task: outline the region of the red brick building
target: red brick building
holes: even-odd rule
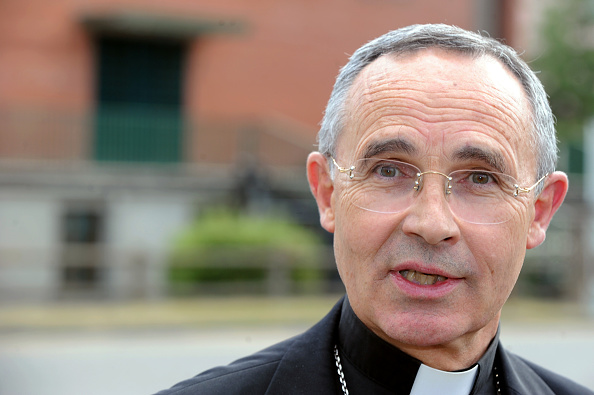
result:
[[[315,2],[308,0],[275,1],[271,0],[239,1],[202,1],[178,0],[163,2],[140,0],[112,1],[103,0],[77,1],[6,0],[0,3],[0,112],[0,159],[102,160],[155,162],[227,162],[244,142],[237,134],[256,131],[267,132],[279,139],[308,151],[314,141],[318,123],[338,68],[345,63],[347,55],[363,43],[389,30],[413,23],[443,22],[471,29],[484,29],[499,37],[511,31],[508,1],[455,1],[360,0]],[[119,116],[136,111],[140,116],[157,117],[156,111],[180,111],[184,121],[177,134],[161,136],[155,131],[156,144],[173,150],[170,155],[144,152],[146,135],[132,133],[126,140],[112,136],[96,117],[110,116],[108,106],[115,101],[119,106]],[[302,164],[303,155],[266,149],[260,152],[266,162]],[[137,144],[137,151],[108,152],[110,147],[95,148],[94,144]]]

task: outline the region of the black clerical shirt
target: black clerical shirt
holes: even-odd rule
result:
[[[391,395],[396,394],[410,394],[418,370],[422,362],[399,350],[376,335],[363,324],[353,311],[347,298],[343,304],[339,327],[339,336],[338,347],[345,378],[350,395],[365,394]],[[493,370],[499,335],[499,330],[485,353],[478,362],[478,372],[470,395],[495,395],[496,391]]]

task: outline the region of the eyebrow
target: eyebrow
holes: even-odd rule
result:
[[[401,138],[395,138],[389,140],[374,142],[369,145],[366,149],[363,157],[366,159],[371,158],[379,154],[388,152],[393,153],[405,153],[411,155],[415,154],[417,150],[412,144],[405,140]]]
[[[499,153],[494,152],[480,148],[471,146],[467,146],[460,149],[454,153],[454,158],[460,160],[473,160],[482,162],[494,168],[499,172],[503,173],[507,173],[507,167],[503,158]]]

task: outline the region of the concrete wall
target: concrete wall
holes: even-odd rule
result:
[[[23,192],[17,193],[1,193],[0,198],[0,299],[9,297],[22,298],[47,299],[53,296],[59,279],[58,264],[60,243],[58,233],[61,207],[59,201],[55,199]]]
[[[103,201],[105,230],[105,239],[95,247],[101,257],[98,266],[100,271],[99,280],[87,288],[69,289],[63,278],[63,256],[65,245],[62,238],[63,226],[62,220],[69,201],[63,196],[38,189],[13,193],[3,193],[0,197],[0,297],[3,301],[16,300],[54,300],[62,298],[97,297],[110,299],[148,297],[161,297],[166,290],[166,265],[173,237],[193,219],[193,197],[189,194],[148,194],[134,191],[123,194],[110,195]]]
[[[108,218],[106,247],[107,251],[108,292],[110,297],[160,297],[165,290],[166,280],[166,266],[174,237],[192,218],[193,202],[186,198],[162,196],[129,196],[114,197],[110,202],[107,213]]]

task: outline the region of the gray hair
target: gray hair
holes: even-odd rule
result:
[[[327,106],[318,136],[319,152],[328,155],[335,155],[337,140],[345,124],[347,110],[346,105],[349,91],[356,78],[365,67],[381,56],[388,54],[405,54],[428,48],[436,48],[463,53],[476,57],[488,55],[498,59],[516,76],[522,85],[532,109],[530,139],[536,149],[537,179],[554,171],[557,160],[557,142],[553,116],[542,84],[535,74],[519,56],[514,49],[494,39],[456,27],[442,24],[433,25],[415,25],[392,31],[365,44],[352,55],[347,63],[340,71]]]

